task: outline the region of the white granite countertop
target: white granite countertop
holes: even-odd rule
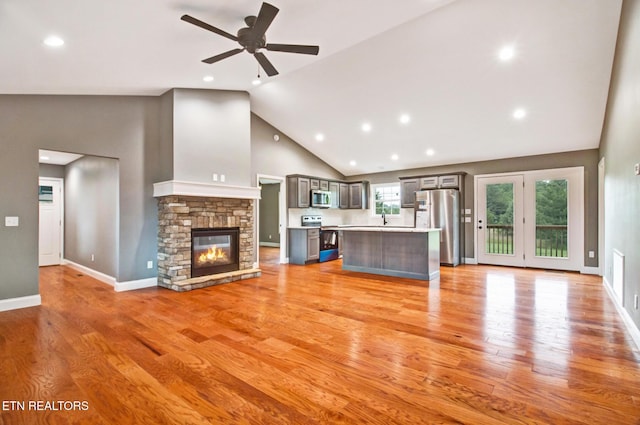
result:
[[[439,231],[442,229],[436,228],[418,228],[406,226],[336,226],[339,230],[348,231],[352,231],[385,232],[393,232],[416,233],[426,233],[434,231]]]

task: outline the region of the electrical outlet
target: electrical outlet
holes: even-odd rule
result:
[[[272,235],[268,235],[268,239],[271,240],[272,239]]]
[[[593,250],[589,250],[591,251],[588,251],[588,254],[589,258],[595,258],[595,252]]]
[[[212,178],[213,181],[218,181],[218,175],[217,173],[213,173]]]
[[[226,178],[224,174],[221,174],[220,176],[220,180],[221,182],[225,182]]]
[[[634,166],[634,171],[635,175],[640,175],[640,163],[636,163]]]
[[[95,255],[93,254],[91,254],[91,261],[94,262],[95,260]]]
[[[6,216],[5,219],[5,226],[8,227],[15,227],[19,226],[19,217],[10,216]]]
[[[149,260],[151,261],[147,261],[147,269],[152,269],[153,267],[153,261]]]

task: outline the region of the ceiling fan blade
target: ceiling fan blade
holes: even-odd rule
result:
[[[230,39],[234,41],[238,41],[238,38],[235,36],[211,25],[197,19],[188,15],[183,15],[180,19],[184,21],[200,27],[204,29],[215,33],[222,36]]]
[[[203,60],[201,61],[210,64],[214,63],[232,56],[242,52],[245,49],[241,48],[237,48],[211,57]]]
[[[264,2],[261,7],[260,11],[252,28],[252,33],[253,37],[257,40],[261,39],[264,35],[266,31],[279,11],[279,9],[272,5]]]
[[[271,77],[271,76],[278,75],[278,72],[268,59],[267,59],[265,55],[259,52],[258,52],[254,54],[254,55],[256,59],[259,63],[260,65],[267,74],[267,75]]]
[[[305,45],[278,44],[277,44],[266,44],[265,48],[270,51],[274,51],[294,53],[313,55],[317,55],[319,52],[319,46]]]

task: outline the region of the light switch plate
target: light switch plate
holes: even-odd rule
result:
[[[635,175],[640,175],[640,163],[636,163],[634,166],[634,169]]]
[[[6,216],[5,219],[5,226],[8,227],[15,227],[19,226],[19,217],[13,216]]]

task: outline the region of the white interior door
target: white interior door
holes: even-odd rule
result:
[[[61,263],[62,238],[62,181],[59,179],[49,179],[41,178],[39,182],[39,266],[58,265]]]
[[[476,226],[477,254],[478,263],[511,266],[524,266],[524,245],[523,206],[523,190],[524,178],[522,174],[484,177],[477,177],[477,184],[476,208],[477,214]]]

